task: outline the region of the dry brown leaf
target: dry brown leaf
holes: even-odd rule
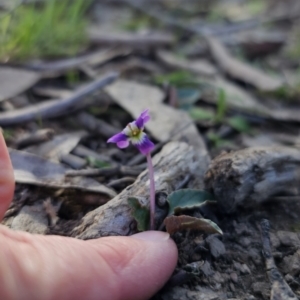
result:
[[[19,94],[30,88],[40,79],[40,75],[36,72],[25,70],[14,68],[0,66],[0,101],[6,100],[18,95]]]
[[[207,233],[218,233],[222,234],[222,230],[213,222],[207,219],[201,218],[197,218],[185,215],[182,215],[178,216],[171,216],[167,217],[164,221],[164,225],[166,226],[166,229],[169,234],[173,234],[178,231],[186,230],[190,229],[195,230],[199,230],[204,231]]]

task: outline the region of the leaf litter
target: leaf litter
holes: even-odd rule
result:
[[[106,3],[98,4],[106,18],[93,17],[94,28],[111,28],[116,26],[115,21],[120,19],[120,26],[135,31],[124,34],[108,34],[119,30],[108,30],[103,34],[89,33],[91,48],[77,56],[53,60],[50,56],[38,61],[24,61],[22,65],[2,65],[3,77],[0,120],[6,140],[11,148],[21,148],[25,151],[10,150],[17,183],[14,201],[3,222],[8,226],[13,225],[13,218],[34,212],[29,222],[38,225],[39,219],[34,216],[42,215],[42,227],[26,227],[25,222],[23,230],[66,235],[86,239],[109,235],[128,235],[147,228],[149,182],[144,157],[140,157],[134,148],[120,150],[106,145],[106,140],[139,115],[145,108],[149,108],[152,121],[146,124],[146,130],[158,144],[154,150],[154,163],[156,188],[156,228],[169,230],[179,249],[178,266],[166,289],[157,294],[154,299],[240,299],[256,299],[263,300],[280,295],[281,299],[288,299],[286,284],[299,296],[299,281],[296,275],[299,270],[288,262],[298,260],[296,236],[299,230],[299,111],[297,74],[299,66],[296,44],[289,39],[291,25],[296,32],[296,16],[300,14],[296,1],[290,1],[288,5],[279,1],[263,0],[247,5],[232,6],[225,2],[226,11],[216,10],[216,2],[205,6],[189,1],[180,10],[170,2],[157,1],[152,4],[127,0],[122,4],[125,13],[119,19],[118,8]],[[271,226],[272,251],[285,281],[278,281],[264,266],[263,260],[268,264],[270,257],[261,257],[262,246],[262,235],[257,226],[263,217],[269,219]],[[264,31],[259,40],[242,38],[251,28],[253,34]],[[273,35],[280,29],[281,36],[280,43],[274,43]],[[43,138],[43,129],[51,129],[50,141]],[[283,43],[296,51],[289,52],[279,46]],[[189,196],[176,198],[183,190],[187,191]],[[135,218],[132,214],[133,209],[137,215],[142,211],[142,217]],[[290,25],[282,26],[281,20],[288,20]],[[256,148],[260,144],[269,144],[264,148]],[[41,205],[40,199],[47,201],[48,205]],[[249,149],[241,150],[246,145],[252,145]],[[272,287],[266,279],[268,273]]]

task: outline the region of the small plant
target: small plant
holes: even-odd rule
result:
[[[31,58],[51,57],[55,57],[73,55],[84,49],[87,41],[85,31],[87,23],[84,17],[85,12],[91,2],[86,0],[76,0],[72,1],[66,0],[48,0],[42,5],[27,4],[18,6],[13,12],[0,18],[0,29],[1,33],[0,42],[0,59],[3,61],[14,60],[23,60]]]
[[[148,110],[144,110],[141,114],[136,120],[130,123],[124,128],[122,132],[118,133],[110,138],[107,142],[110,143],[116,143],[119,148],[125,148],[129,146],[130,142],[143,154],[147,157],[147,161],[149,174],[150,184],[150,229],[153,230],[155,229],[154,223],[155,207],[155,188],[154,173],[152,161],[150,152],[154,147],[153,143],[144,132],[144,126],[150,119],[149,115]]]

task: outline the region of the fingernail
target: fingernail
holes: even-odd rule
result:
[[[160,231],[147,231],[132,235],[131,237],[134,238],[147,241],[153,241],[160,242],[167,241],[170,237],[170,235],[168,233]]]

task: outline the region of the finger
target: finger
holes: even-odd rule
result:
[[[14,192],[14,187],[15,187],[13,170],[6,144],[3,137],[2,132],[0,132],[0,196],[0,221],[3,217],[5,212],[9,206],[12,200]]]
[[[3,227],[0,231],[1,254],[0,259],[0,274],[2,282],[0,286],[0,299],[41,299],[45,300],[52,299],[66,299],[137,300],[148,299],[163,286],[174,270],[177,260],[177,249],[174,243],[165,232],[148,232],[132,237],[108,237],[95,240],[85,241],[55,236],[32,236],[28,234],[12,232]]]

